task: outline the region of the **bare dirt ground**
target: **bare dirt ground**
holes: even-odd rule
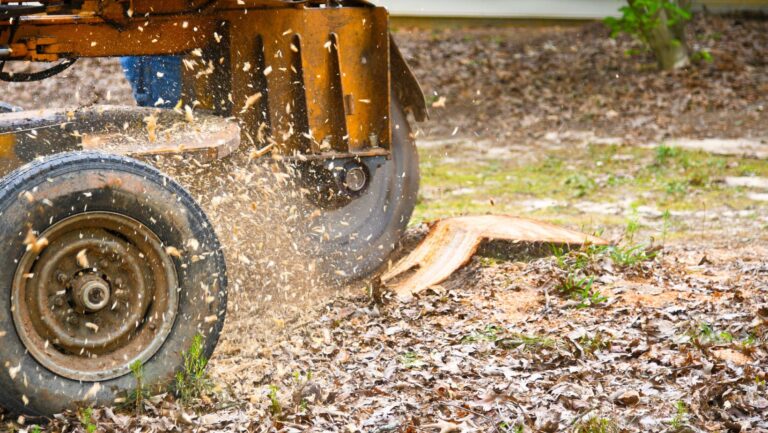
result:
[[[690,32],[695,48],[710,50],[715,59],[676,73],[658,74],[644,57],[627,58],[623,53],[635,45],[627,40],[612,40],[599,24],[573,28],[512,28],[397,31],[396,37],[428,92],[433,118],[418,128],[423,184],[421,201],[403,247],[405,253],[426,233],[421,221],[454,214],[492,212],[526,214],[603,235],[617,243],[615,248],[571,251],[486,251],[444,283],[407,304],[371,291],[364,285],[330,290],[313,277],[312,263],[271,260],[301,251],[291,236],[289,205],[258,213],[255,205],[274,197],[275,180],[246,161],[184,169],[179,179],[197,195],[213,219],[227,251],[233,294],[224,335],[210,366],[213,385],[208,396],[186,408],[164,394],[146,403],[143,416],[112,408],[94,408],[90,423],[100,431],[212,431],[455,432],[768,431],[768,345],[768,209],[760,188],[728,185],[727,178],[767,178],[768,161],[741,156],[723,156],[673,147],[678,138],[748,138],[766,143],[768,91],[768,21],[744,18],[698,17]],[[43,87],[7,86],[19,105],[29,107],[128,101],[130,93],[113,59],[83,61]],[[86,431],[82,415],[63,413],[43,429],[47,431]],[[7,429],[28,429],[5,417]]]

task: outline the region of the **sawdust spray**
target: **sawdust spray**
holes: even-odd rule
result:
[[[229,316],[224,334],[228,343],[238,344],[259,341],[267,343],[283,328],[302,321],[302,315],[342,289],[321,276],[317,259],[311,253],[317,238],[310,236],[309,227],[317,208],[308,204],[296,171],[268,157],[253,160],[243,148],[227,159],[204,164],[190,158],[170,157],[154,159],[153,163],[183,184],[203,206],[220,239],[227,259],[229,283]]]

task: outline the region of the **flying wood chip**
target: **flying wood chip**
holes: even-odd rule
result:
[[[418,247],[382,276],[382,281],[386,284],[401,298],[407,298],[443,281],[468,262],[483,242],[490,240],[502,240],[574,245],[586,244],[607,245],[605,240],[586,234],[539,221],[517,217],[498,215],[449,218],[433,223],[427,236]],[[394,282],[397,277],[415,268],[415,273],[400,281]]]

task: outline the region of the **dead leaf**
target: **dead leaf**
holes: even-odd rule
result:
[[[78,252],[76,256],[76,260],[78,264],[81,268],[89,268],[90,266],[88,259],[86,255],[87,251],[87,249],[83,249]]]
[[[167,254],[173,257],[180,258],[182,257],[182,253],[175,247],[171,246],[167,246],[165,249]]]
[[[248,96],[243,107],[241,111],[241,113],[245,113],[248,109],[254,106],[262,97],[262,94],[263,93],[259,92],[252,95]]]
[[[36,234],[30,228],[23,242],[26,246],[26,251],[31,251],[36,254],[40,253],[47,245],[48,247],[49,241],[44,237],[38,238]]]
[[[453,433],[462,431],[460,425],[450,422],[441,420],[440,422],[430,424],[426,424],[422,427],[427,428],[435,428],[439,429],[439,433]]]

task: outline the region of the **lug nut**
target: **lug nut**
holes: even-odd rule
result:
[[[67,323],[73,326],[75,326],[79,324],[79,320],[76,316],[72,315],[67,318]]]
[[[365,186],[367,181],[367,177],[365,171],[362,167],[354,167],[347,170],[345,175],[344,182],[348,189],[354,192],[358,192],[362,190]]]
[[[63,272],[59,271],[56,274],[56,278],[58,282],[62,284],[66,283],[68,279],[67,276]]]
[[[54,298],[54,302],[53,302],[56,307],[62,307],[64,304],[64,300],[62,296],[57,296]]]

